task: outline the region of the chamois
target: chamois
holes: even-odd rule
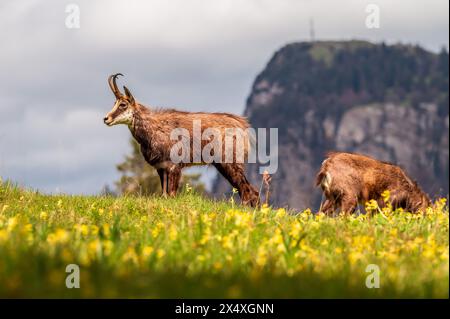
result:
[[[137,102],[127,87],[123,86],[125,94],[121,93],[116,84],[117,77],[122,74],[118,73],[108,77],[109,85],[116,99],[113,109],[104,118],[104,123],[109,126],[120,124],[128,125],[132,135],[140,145],[141,151],[146,161],[157,170],[160,180],[163,195],[175,196],[179,185],[182,169],[187,166],[212,164],[219,171],[238,192],[244,205],[257,206],[259,199],[259,193],[249,182],[244,173],[244,163],[236,159],[240,155],[248,156],[251,138],[248,133],[249,123],[245,118],[227,113],[186,112],[173,109],[157,109],[153,107],[148,108]],[[236,143],[236,150],[233,146],[231,161],[216,160],[206,164],[193,145],[200,145],[202,149],[211,139],[196,138],[193,129],[194,123],[199,123],[201,133],[208,129],[219,133],[219,144],[225,146],[228,135],[227,130],[232,129],[241,132],[244,139],[243,148],[239,149],[236,135],[232,137],[232,144]],[[171,134],[177,129],[189,133],[188,148],[189,152],[187,161],[173,161],[171,157],[174,145],[179,141],[172,139]],[[230,151],[229,147],[224,151]]]
[[[359,202],[363,203],[372,199],[376,200],[381,208],[384,205],[381,194],[387,190],[390,192],[390,202],[394,208],[402,208],[408,211],[414,212],[423,211],[431,204],[429,197],[421,190],[417,183],[410,178],[400,167],[390,163],[380,161],[364,155],[351,153],[337,152],[329,152],[320,169],[316,177],[316,185],[322,188],[325,198],[321,210],[325,214],[330,215],[340,208],[341,212],[350,214],[354,212]]]

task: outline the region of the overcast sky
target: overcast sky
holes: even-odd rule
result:
[[[242,113],[253,81],[277,49],[290,42],[309,40],[309,19],[314,18],[316,40],[364,39],[374,41],[399,42],[419,44],[430,50],[439,51],[442,46],[448,47],[449,23],[447,0],[396,1],[244,0],[78,1],[1,0],[0,8],[0,177],[46,192],[97,193],[106,183],[111,184],[117,177],[116,166],[130,150],[129,143],[130,133],[125,126],[106,127],[101,120],[115,100],[107,85],[107,78],[110,73],[121,72],[126,76],[119,81],[128,86],[139,101],[147,105],[175,107],[186,110],[222,111]],[[371,2],[380,7],[380,29],[365,28],[366,7]],[[66,28],[66,4],[76,3],[80,9],[80,29]],[[215,174],[210,168],[208,175]]]

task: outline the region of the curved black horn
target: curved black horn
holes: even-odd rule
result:
[[[117,74],[110,75],[108,79],[108,82],[111,89],[117,99],[119,99],[121,96],[122,95],[117,86],[116,81],[117,77],[119,76],[123,76],[123,74],[119,73],[115,73]]]

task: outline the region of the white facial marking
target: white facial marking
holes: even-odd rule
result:
[[[128,108],[116,117],[111,124],[112,125],[120,124],[124,124],[128,125],[132,123],[133,114],[131,109],[129,108]]]
[[[111,123],[110,121],[107,125],[111,126],[119,124],[123,124],[130,125],[132,124],[133,113],[131,108],[129,107],[121,113],[114,118],[111,117],[114,116],[113,115],[120,106],[120,101],[117,101],[114,106],[112,110],[105,116],[108,118],[112,118]]]
[[[324,189],[328,191],[331,187],[332,179],[332,177],[330,173],[326,172],[325,176],[324,177],[321,182],[322,185]]]

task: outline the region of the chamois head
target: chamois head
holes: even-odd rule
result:
[[[120,124],[124,124],[128,125],[132,124],[133,115],[136,109],[136,102],[133,96],[127,87],[123,86],[125,94],[122,94],[118,88],[116,82],[117,76],[124,76],[120,73],[109,76],[108,81],[110,87],[112,91],[116,98],[116,101],[112,109],[104,118],[104,123],[109,126]]]

